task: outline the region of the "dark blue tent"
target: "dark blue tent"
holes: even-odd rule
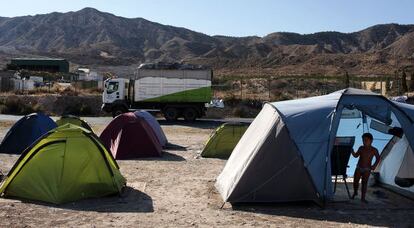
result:
[[[49,117],[43,114],[37,113],[32,113],[34,114],[27,115],[23,117],[15,123],[5,136],[0,146],[0,153],[17,154],[21,154],[23,151],[25,149],[43,135],[49,131],[57,127],[56,123]]]

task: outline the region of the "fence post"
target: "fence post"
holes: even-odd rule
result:
[[[271,76],[268,80],[268,100],[271,101]]]
[[[296,97],[298,100],[299,96],[298,86],[299,84],[299,80],[300,79],[296,78],[296,90],[295,88],[296,92]]]
[[[382,78],[380,82],[380,87],[381,95],[385,95],[383,93],[383,83]]]
[[[398,87],[397,94],[398,92],[397,96],[399,96],[401,91],[401,82],[399,77],[398,76],[398,71],[395,71],[395,77],[397,81],[397,89]]]
[[[220,86],[220,80],[218,77],[217,82],[217,84],[213,86],[212,85],[213,91],[213,95],[215,99],[217,96],[216,92],[218,91],[216,91],[218,86]]]
[[[240,86],[241,100],[243,100],[243,80],[241,76],[240,81]]]

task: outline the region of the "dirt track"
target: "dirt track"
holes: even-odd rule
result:
[[[227,204],[221,210],[222,202],[213,187],[215,179],[225,164],[225,160],[199,158],[198,154],[203,147],[203,143],[218,123],[210,121],[204,121],[188,126],[175,124],[169,125],[163,123],[163,127],[170,142],[176,145],[174,149],[166,150],[163,158],[123,161],[119,161],[122,174],[127,178],[128,186],[121,197],[116,196],[97,199],[90,199],[58,206],[34,202],[23,202],[19,200],[0,198],[0,227],[21,226],[34,226],[38,227],[51,226],[84,226],[89,227],[116,226],[155,227],[200,226],[204,227],[219,226],[305,226],[312,227],[316,226],[331,227],[356,225],[391,226],[399,225],[412,226],[414,222],[414,202],[406,199],[379,188],[370,188],[371,193],[367,198],[372,202],[367,205],[363,205],[358,201],[330,203],[325,210],[311,204],[245,205],[234,206]],[[17,155],[8,155],[0,154],[0,169],[6,173],[17,159]],[[94,118],[88,120],[99,134],[111,118]],[[0,118],[0,138],[2,138],[16,118]],[[341,187],[337,200],[344,199],[343,189]],[[371,194],[375,190],[380,191],[382,196]]]

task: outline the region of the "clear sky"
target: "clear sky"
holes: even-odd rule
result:
[[[241,36],[256,35],[263,36],[272,32],[283,31],[303,33],[311,33],[321,31],[331,31],[350,32],[357,31],[376,24],[389,23],[414,24],[414,0],[274,0],[167,0],[63,0],[12,0],[0,7],[0,16],[15,16],[41,14],[55,11],[60,12],[75,11],[87,7],[92,7],[99,10],[130,18],[141,17],[155,22],[187,28],[211,35],[218,35]]]

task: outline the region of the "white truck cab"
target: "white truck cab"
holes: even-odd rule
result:
[[[108,103],[106,104],[113,103],[118,100],[124,100],[128,93],[127,94],[129,80],[128,79],[120,78],[110,78],[105,81],[104,87],[103,100],[103,104]]]

